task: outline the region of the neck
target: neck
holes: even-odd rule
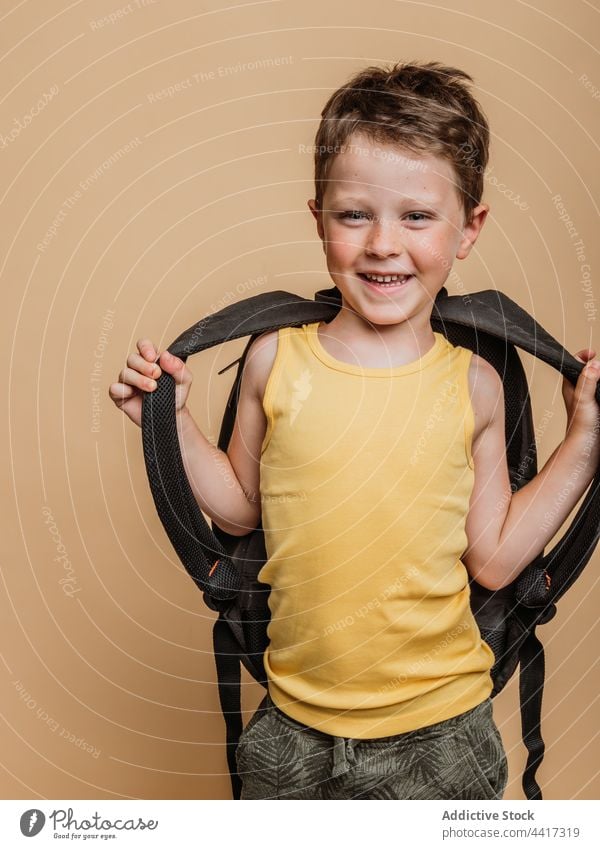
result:
[[[332,355],[343,360],[348,359],[348,351],[352,352],[358,361],[366,365],[380,366],[397,365],[412,362],[420,358],[431,349],[435,342],[435,337],[430,321],[430,315],[390,324],[375,324],[344,304],[332,321],[323,325],[319,336]]]

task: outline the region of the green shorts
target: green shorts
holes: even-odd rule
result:
[[[267,694],[243,731],[236,752],[238,771],[243,784],[241,799],[352,799],[484,800],[502,799],[508,779],[507,759],[500,733],[494,721],[490,697],[474,708],[447,720],[409,732],[380,738],[360,739],[331,736],[296,721],[277,708]]]

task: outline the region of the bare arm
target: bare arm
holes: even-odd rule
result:
[[[186,405],[193,377],[185,362],[164,350],[159,356],[152,340],[145,338],[137,341],[137,351],[128,356],[126,366],[120,373],[118,381],[109,386],[109,397],[137,426],[141,427],[143,393],[156,391],[158,379],[163,371],[171,375],[175,384],[175,406],[178,435],[185,473],[199,506],[223,530],[233,535],[244,535],[257,527],[261,514],[259,486],[260,470],[260,452],[266,428],[266,420],[262,405],[264,391],[276,356],[278,335],[275,331],[265,333],[255,339],[248,351],[242,376],[236,420],[227,453],[214,446],[200,431]]]
[[[482,358],[474,356],[471,376],[472,382],[471,395],[476,421],[477,437],[474,441],[472,451],[475,469],[475,478],[466,529],[469,542],[463,561],[469,572],[478,582],[490,589],[498,589],[512,582],[534,558],[543,553],[545,546],[552,539],[592,480],[598,464],[599,454],[598,438],[578,431],[569,432],[536,476],[516,493],[511,490],[506,457],[503,385],[494,368]]]
[[[260,484],[260,451],[266,429],[266,420],[262,406],[264,390],[275,356],[277,345],[277,332],[270,332],[258,337],[250,347],[242,375],[236,418],[227,454],[208,441],[198,428],[187,408],[183,408],[178,414],[178,433],[185,471],[194,495],[201,509],[208,514],[221,529],[233,535],[242,536],[256,527],[261,518]]]

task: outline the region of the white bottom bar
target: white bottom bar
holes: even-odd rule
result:
[[[417,844],[418,848],[491,845],[511,847],[577,847],[581,849],[600,846],[599,801],[502,802],[390,801],[355,800],[324,803],[319,801],[276,801],[84,800],[78,801],[0,800],[0,845],[4,847],[80,845],[153,846],[202,849],[211,840],[211,848],[263,849],[271,845],[280,845],[288,849],[320,849],[328,846],[355,849],[377,849],[378,845],[404,846]]]

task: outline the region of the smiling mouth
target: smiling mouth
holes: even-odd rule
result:
[[[382,275],[359,273],[358,277],[364,281],[373,285],[376,285],[382,288],[396,288],[404,284],[411,279],[413,275],[401,275],[397,274],[391,275]]]

